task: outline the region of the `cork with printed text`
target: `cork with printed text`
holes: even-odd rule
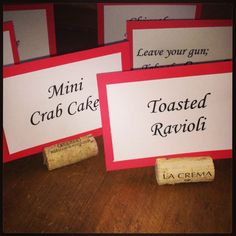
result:
[[[172,158],[160,158],[156,159],[155,170],[157,183],[160,185],[171,184],[183,183],[198,182],[209,182],[214,180],[215,174],[214,162],[210,156],[204,156],[200,157],[194,157]]]
[[[95,138],[91,135],[85,135],[87,136],[80,137],[80,138],[50,146],[45,148],[43,152],[44,160],[44,164],[47,166],[48,170],[51,170],[59,168],[65,166],[73,164],[86,159],[97,155],[98,153],[98,146]]]

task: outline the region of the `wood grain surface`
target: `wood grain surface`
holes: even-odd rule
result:
[[[232,190],[231,159],[215,161],[216,176],[214,182],[181,184],[174,186],[157,186],[154,167],[123,170],[111,172],[106,172],[105,168],[103,146],[103,140],[100,136],[97,140],[99,147],[99,155],[73,165],[50,171],[43,165],[42,154],[21,159],[4,165],[3,172],[3,218],[4,232],[104,232],[150,232],[154,233],[163,232],[230,232],[232,225]]]
[[[3,208],[2,215],[3,233],[54,233],[117,233],[191,233],[227,233],[232,231],[232,159],[215,161],[215,181],[207,183],[192,183],[186,184],[158,186],[156,180],[154,167],[150,167],[106,172],[104,159],[103,140],[102,136],[97,138],[99,149],[99,155],[73,165],[50,171],[43,164],[43,157],[42,153],[17,160],[3,165]],[[90,48],[97,46],[97,39],[96,4],[56,3],[55,8],[55,19],[58,54],[62,54]],[[231,18],[231,7],[220,4],[207,4],[203,10],[203,18]]]

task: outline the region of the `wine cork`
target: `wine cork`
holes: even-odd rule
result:
[[[215,174],[214,164],[212,158],[208,156],[204,156],[200,157],[168,158],[160,158],[156,159],[155,170],[157,183],[160,185],[171,184],[183,183],[196,182],[209,182],[214,180]]]
[[[95,139],[92,135],[87,135],[77,139],[65,142],[50,146],[45,148],[43,152],[44,158],[44,163],[47,166],[48,170],[51,170],[65,166],[76,163],[80,161],[96,155],[98,154],[98,148],[97,143]]]

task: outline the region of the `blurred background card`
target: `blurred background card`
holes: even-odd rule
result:
[[[17,64],[15,63],[19,63],[19,57],[17,48],[15,35],[14,28],[12,21],[8,21],[10,22],[4,22],[3,25],[3,66]]]
[[[14,25],[19,54],[20,62],[38,58],[47,57],[56,54],[56,41],[55,36],[54,13],[53,4],[26,4],[12,5],[4,5],[3,10],[3,21],[12,21]]]
[[[156,20],[179,19],[196,19],[200,17],[201,11],[201,4],[184,3],[182,4],[176,3],[178,4],[151,3],[147,4],[143,3],[98,3],[97,7],[98,11],[98,44],[104,44],[121,41],[126,39],[126,20]]]

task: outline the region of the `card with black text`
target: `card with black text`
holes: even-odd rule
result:
[[[162,68],[98,74],[98,86],[102,120],[106,165],[107,170],[112,170],[148,166],[155,165],[156,158],[167,157],[210,156],[215,159],[220,158],[232,158],[232,61],[227,62],[207,63],[203,64],[174,66],[170,67]]]
[[[113,45],[77,52],[55,57],[27,62],[7,67],[3,71],[3,125],[5,137],[4,142],[4,162],[12,160],[42,151],[44,147],[61,141],[70,140],[88,134],[97,135],[101,135],[101,123],[96,74],[100,73],[126,70],[130,69],[129,43],[127,42]]]
[[[198,62],[202,62],[228,60],[232,60],[232,53],[233,49],[232,44],[232,20],[168,20],[166,21],[127,21],[128,40],[131,44],[131,52],[132,68],[142,68],[144,69],[177,64],[190,64]]]

